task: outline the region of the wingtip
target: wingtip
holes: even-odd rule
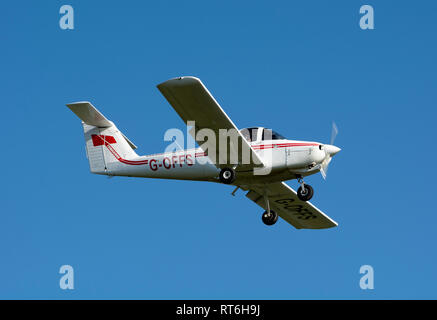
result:
[[[87,101],[78,101],[76,102],[67,103],[66,106],[68,107],[78,105],[88,104],[92,105],[91,102]]]
[[[188,82],[200,82],[202,81],[198,78],[193,76],[181,76],[173,78],[167,80],[163,82],[158,84],[157,87],[159,88],[169,84],[184,84]]]

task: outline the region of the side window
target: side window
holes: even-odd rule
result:
[[[250,142],[251,141],[249,131],[248,129],[242,129],[241,132],[242,136],[248,141]]]
[[[251,132],[251,141],[257,141],[257,138],[258,128],[252,128],[248,130],[252,131]]]
[[[243,136],[248,142],[252,142],[257,140],[257,136],[258,128],[245,128],[240,131]]]
[[[279,140],[286,139],[285,137],[278,133],[274,131],[273,130],[272,139],[273,140]]]
[[[270,129],[264,128],[262,134],[262,141],[267,140],[271,140],[272,134],[272,130]]]

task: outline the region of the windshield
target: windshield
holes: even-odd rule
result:
[[[270,129],[264,129],[263,132],[262,136],[262,140],[281,140],[286,139],[285,137],[278,133]]]

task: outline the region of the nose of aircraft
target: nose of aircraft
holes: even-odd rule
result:
[[[341,151],[341,149],[333,145],[325,145],[325,149],[327,153],[331,156],[333,156],[339,152]]]

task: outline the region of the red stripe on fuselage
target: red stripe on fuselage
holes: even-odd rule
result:
[[[309,146],[317,146],[320,144],[314,143],[277,143],[279,144],[274,144],[258,145],[254,145],[251,147],[255,150],[260,150],[272,148],[278,147],[276,148],[290,147]]]
[[[114,138],[111,136],[92,135],[93,144],[94,146],[105,145],[108,149],[114,156],[119,162],[130,165],[143,165],[148,164],[149,160],[129,160],[122,158],[110,144],[112,143],[116,143]],[[273,148],[295,147],[304,146],[317,146],[320,144],[314,143],[279,143],[277,144],[255,145],[251,146],[255,150],[261,150]],[[198,152],[194,154],[196,158],[205,156],[208,154],[205,152]],[[100,140],[97,139],[100,138]]]

